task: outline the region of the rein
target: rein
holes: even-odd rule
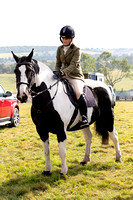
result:
[[[54,99],[56,95],[58,90],[58,86],[59,80],[57,80],[54,84],[49,86],[50,87],[42,91],[37,93],[35,92],[30,89],[31,94],[34,93],[35,93],[34,97],[32,94],[32,98],[34,98],[40,95],[41,94],[46,92],[47,91],[53,89],[51,88],[55,86],[56,84],[57,86],[57,87],[54,95],[51,99],[45,106],[42,110],[38,109],[36,109],[33,105],[32,103],[32,105],[35,111],[39,114],[41,114],[53,100]]]
[[[59,80],[58,80],[52,85],[50,85],[47,89],[43,90],[42,91],[37,93],[38,92],[33,92],[35,91],[31,90],[31,88],[29,88],[29,94],[30,93],[32,98],[34,99],[35,98],[41,94],[47,92],[47,91],[52,89],[56,84],[57,86],[55,93],[51,99],[47,104],[47,105],[44,106],[46,107],[41,110],[37,109],[33,106],[33,107],[37,112],[39,114],[43,112],[46,108],[54,99],[57,93],[58,89]],[[20,86],[21,84],[25,84],[29,87],[31,85],[28,83],[24,82],[21,82],[17,83],[17,86]],[[31,95],[34,94],[36,95]]]
[[[56,95],[58,90],[58,86],[59,80],[56,81],[58,82],[56,82],[52,85],[48,86],[50,87],[46,89],[41,91],[42,92],[38,92],[38,93],[30,89],[32,88],[29,88],[29,90],[30,94],[31,93],[32,98],[34,98],[41,94],[46,92],[47,91],[52,89],[52,87],[54,87],[57,83],[57,88],[55,93],[52,99],[53,100],[54,99]],[[32,95],[33,94],[35,95]]]

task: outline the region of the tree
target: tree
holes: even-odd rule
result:
[[[120,60],[113,57],[111,53],[107,52],[104,52],[98,57],[97,62],[97,67],[98,71],[104,74],[105,78],[105,82],[113,87],[116,83],[121,81],[122,79],[126,77],[130,77],[131,73],[131,69],[133,69],[133,66],[128,63],[127,59],[122,59]]]
[[[95,58],[91,57],[90,55],[86,53],[82,53],[81,56],[81,65],[83,72],[93,72],[97,69],[96,68]]]

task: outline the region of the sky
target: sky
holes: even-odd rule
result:
[[[59,38],[59,33],[61,28],[66,25],[70,25],[75,29],[75,34],[74,43],[81,48],[107,48],[105,49],[114,48],[133,48],[133,0],[66,0],[68,1],[60,0],[0,0],[0,9],[1,7],[0,16],[0,46],[57,46],[61,45]]]

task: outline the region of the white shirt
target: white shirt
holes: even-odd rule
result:
[[[65,55],[70,46],[64,46],[63,52],[64,50],[64,55]]]

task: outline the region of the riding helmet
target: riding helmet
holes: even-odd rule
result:
[[[68,26],[64,26],[60,31],[60,37],[71,38],[71,39],[75,37],[75,33],[74,29],[70,26],[66,25]]]

